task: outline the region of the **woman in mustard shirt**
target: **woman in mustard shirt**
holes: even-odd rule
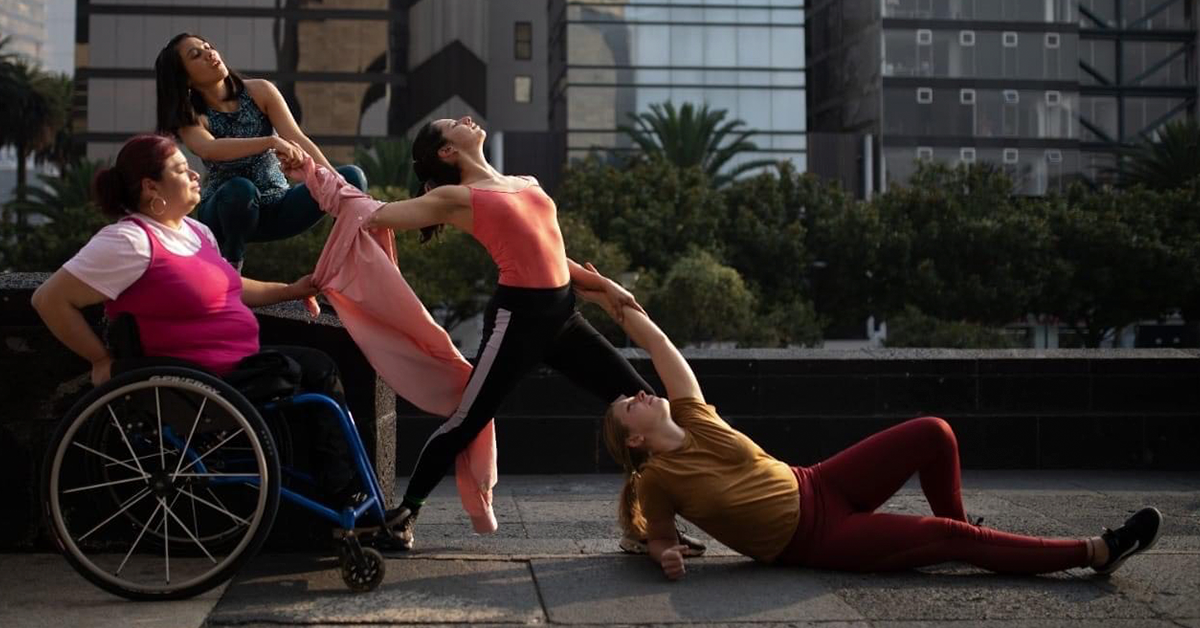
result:
[[[970,523],[963,510],[957,441],[948,423],[936,416],[913,419],[876,434],[811,467],[793,467],[775,459],[719,417],[714,407],[707,404],[690,366],[664,333],[639,309],[625,306],[621,317],[615,316],[613,301],[596,292],[577,290],[578,295],[603,307],[648,354],[669,395],[666,399],[642,392],[612,402],[602,422],[607,449],[625,468],[626,479],[619,505],[619,518],[628,535],[648,537],[649,555],[672,581],[685,575],[683,549],[676,534],[675,515],[683,516],[735,551],[767,563],[852,571],[902,570],[949,561],[963,561],[998,573],[1033,574],[1086,566],[1105,574],[1115,570],[1129,557],[1153,547],[1161,530],[1162,515],[1154,508],[1141,509],[1118,528],[1088,539],[1045,539],[1007,533]],[[915,516],[875,512],[916,472],[934,516]]]

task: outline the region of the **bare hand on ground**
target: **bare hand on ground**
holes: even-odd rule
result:
[[[660,565],[666,577],[671,580],[677,580],[683,577],[686,573],[682,552],[687,549],[685,545],[677,545],[662,552],[660,560]]]

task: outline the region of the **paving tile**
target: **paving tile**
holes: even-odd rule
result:
[[[857,621],[863,618],[813,577],[798,570],[771,568],[746,559],[708,558],[689,560],[686,581],[669,582],[651,561],[634,561],[617,558],[596,558],[587,560],[534,560],[533,569],[551,622],[565,624],[605,624],[706,622],[711,623],[816,621]]]
[[[408,559],[387,561],[387,574],[379,588],[369,593],[353,593],[348,591],[337,572],[335,560],[315,560],[309,557],[288,555],[257,558],[231,585],[209,619],[210,625],[242,624],[252,622],[279,624],[406,623],[543,622],[544,617],[530,570],[524,562]]]

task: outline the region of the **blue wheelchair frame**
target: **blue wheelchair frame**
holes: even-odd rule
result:
[[[262,411],[274,411],[307,404],[320,404],[337,411],[341,430],[349,445],[356,469],[369,497],[355,508],[347,508],[337,511],[294,490],[281,486],[280,491],[281,497],[327,520],[345,530],[353,530],[360,518],[369,513],[375,517],[381,525],[386,520],[382,491],[350,411],[330,397],[319,393],[301,393],[287,399],[265,403],[258,407]],[[235,473],[209,479],[211,484],[245,483],[257,486],[260,482],[257,475],[239,478]],[[200,474],[209,472],[202,459],[193,449],[189,448],[182,454]],[[185,443],[168,426],[164,431],[163,437],[183,452]],[[281,466],[281,472],[305,479],[311,479],[301,472]]]

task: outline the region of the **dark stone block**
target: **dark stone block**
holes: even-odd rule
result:
[[[1047,376],[983,376],[979,382],[979,411],[985,413],[1040,412],[1082,412],[1091,407],[1091,380],[1085,376]]]
[[[893,418],[865,417],[838,417],[834,418],[823,418],[812,421],[818,425],[820,452],[819,456],[821,460],[827,459],[870,436],[915,417]]]
[[[759,380],[760,386],[761,412],[765,416],[829,416],[866,415],[874,413],[877,382],[876,378],[845,376],[841,377],[764,377]]]
[[[1146,451],[1143,433],[1143,417],[1134,415],[1127,416],[1047,417],[1039,420],[1039,456],[1038,467],[1043,468],[1093,468],[1122,469],[1144,467]]]
[[[962,468],[984,469],[1038,468],[1038,419],[1034,417],[973,416],[969,417],[945,417],[957,435],[960,451],[960,461]]]
[[[977,379],[971,377],[933,376],[885,376],[878,379],[878,412],[884,414],[929,414],[942,415],[975,411],[978,405],[976,386]]]
[[[703,393],[706,401],[716,407],[721,415],[761,415],[761,399],[756,379],[727,377],[709,377],[700,381]]]
[[[1189,357],[1182,357],[1171,351],[1172,357],[1155,358],[1109,359],[1094,359],[1090,361],[1092,373],[1099,376],[1122,375],[1154,375],[1158,374],[1171,375],[1200,375],[1200,361]]]
[[[856,357],[835,359],[821,358],[807,359],[799,355],[797,359],[763,359],[758,366],[758,372],[761,377],[792,376],[869,375],[876,374],[880,361]]]
[[[921,376],[976,376],[979,371],[979,360],[970,359],[931,359],[927,360],[911,359],[890,359],[886,360],[878,360],[875,370],[882,375]]]
[[[1148,416],[1144,418],[1144,451],[1143,460],[1149,467],[1166,470],[1193,471],[1200,470],[1200,455],[1197,450],[1200,445],[1200,408],[1195,413],[1184,416]]]
[[[502,474],[529,474],[594,473],[597,469],[600,456],[607,457],[607,452],[597,449],[599,425],[599,419],[558,419],[535,417],[511,417],[497,423],[498,470]]]
[[[820,461],[821,457],[819,422],[811,419],[785,418],[735,417],[727,420],[733,427],[750,438],[772,456],[792,466],[808,466]]]
[[[1094,410],[1101,412],[1186,412],[1200,408],[1200,375],[1164,375],[1155,376],[1121,377],[1116,376],[1094,377]]]
[[[1085,358],[1076,359],[1047,357],[1038,358],[1010,358],[980,359],[978,366],[978,372],[982,378],[991,375],[1023,375],[1027,376],[1036,374],[1059,375],[1083,375],[1090,372],[1089,361]]]

